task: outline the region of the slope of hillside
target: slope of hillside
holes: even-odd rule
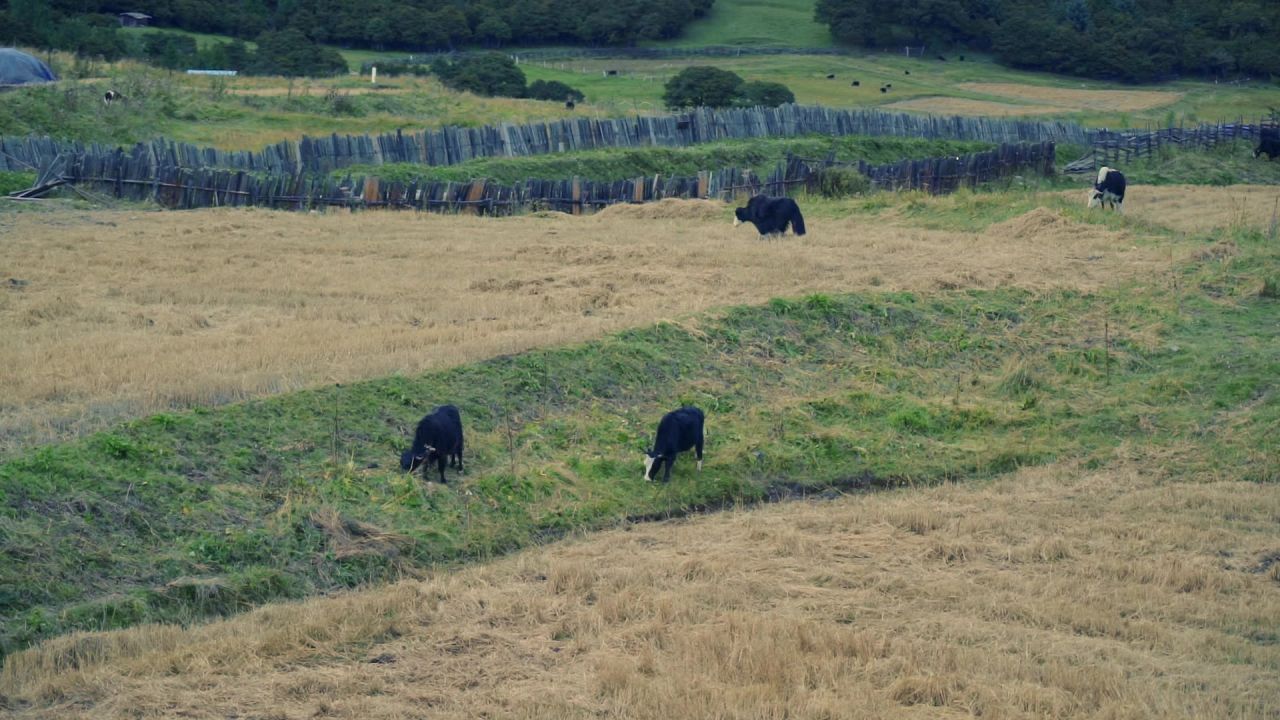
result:
[[[81,340],[94,349],[8,363],[40,370],[55,381],[49,393],[69,392],[55,361],[62,355],[99,359],[130,345],[98,335],[119,301],[143,304],[122,333],[140,339],[146,354],[119,367],[161,371],[163,356],[182,345],[198,358],[174,368],[237,362],[269,342],[299,340],[290,361],[346,359],[336,340],[369,326],[375,355],[418,343],[446,347],[498,328],[532,328],[520,342],[540,346],[598,332],[610,322],[647,324],[680,297],[689,309],[785,287],[808,289],[810,295],[671,320],[576,345],[508,356],[420,376],[394,376],[208,409],[164,412],[68,443],[21,451],[0,465],[0,603],[7,651],[60,632],[239,612],[267,601],[418,574],[441,563],[491,556],[568,532],[798,491],[978,480],[1021,466],[1069,459],[1104,465],[1134,443],[1153,452],[1173,451],[1228,411],[1244,418],[1200,456],[1187,458],[1182,471],[1275,481],[1280,460],[1264,429],[1280,420],[1277,260],[1273,236],[1243,211],[1241,191],[1219,190],[1227,204],[1214,210],[1206,190],[1193,189],[1198,222],[1215,213],[1231,221],[1183,235],[1179,216],[1134,201],[1133,218],[1085,212],[1080,203],[1024,193],[852,201],[866,206],[811,204],[811,234],[780,243],[733,237],[719,209],[701,202],[619,208],[588,218],[531,217],[506,220],[357,216],[362,239],[378,222],[410,222],[415,244],[445,232],[511,231],[487,238],[472,271],[455,254],[453,291],[402,271],[410,258],[335,239],[328,271],[314,241],[287,263],[279,252],[269,264],[225,244],[239,221],[271,220],[272,213],[240,212],[211,229],[222,243],[179,231],[159,235],[187,252],[215,247],[220,263],[192,262],[212,284],[164,290],[142,260],[115,259],[144,273],[145,283],[108,283],[86,317],[67,292],[30,306],[22,288],[4,296],[6,316],[23,328],[80,318],[49,338]],[[430,405],[448,401],[461,406],[468,430],[468,476],[429,486],[394,469],[413,424]],[[713,439],[704,474],[681,465],[669,486],[639,480],[639,455],[658,415],[684,401],[708,410]],[[403,294],[396,280],[420,284],[458,304],[450,318],[426,305],[390,313],[376,298]],[[360,290],[335,283],[384,253],[395,271]],[[135,241],[145,219],[134,218],[127,240],[86,237],[88,249]],[[264,302],[282,303],[278,319],[233,314]],[[667,224],[669,239],[642,244],[634,235]],[[257,360],[227,375],[246,383],[265,367]],[[862,288],[853,294],[828,294],[814,281]],[[54,264],[55,268],[94,266],[108,279],[110,263]],[[559,329],[543,338],[537,325],[551,315]],[[155,391],[158,377],[133,375],[132,381]],[[175,297],[192,302],[192,314],[168,307]],[[732,275],[724,260],[737,255],[743,276]],[[343,217],[308,217],[307,223],[346,223]],[[245,233],[255,249],[269,231]],[[622,227],[615,242],[599,233]],[[249,292],[259,275],[265,295]]]
[[[706,16],[687,25],[679,36],[672,40],[646,43],[651,45],[681,47],[722,46],[806,48],[830,48],[834,44],[829,29],[814,19],[814,0],[717,0]]]

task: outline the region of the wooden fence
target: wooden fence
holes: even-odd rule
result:
[[[1109,132],[1105,130],[1098,132],[1091,145],[1091,154],[1074,162],[1067,168],[1066,172],[1083,172],[1094,171],[1103,166],[1120,166],[1144,157],[1150,157],[1160,152],[1165,146],[1175,146],[1183,148],[1210,149],[1222,143],[1240,140],[1257,140],[1263,132],[1280,132],[1280,125],[1269,119],[1261,119],[1255,123],[1246,123],[1242,120],[1230,123],[1197,126],[1192,128],[1174,127],[1144,131]]]
[[[355,165],[402,163],[446,166],[486,157],[513,157],[615,147],[686,146],[721,140],[812,135],[841,136],[855,135],[961,139],[1001,143],[1050,141],[1088,145],[1093,138],[1082,126],[1072,123],[908,114],[865,109],[836,109],[812,106],[785,105],[777,108],[701,109],[680,114],[601,119],[583,117],[520,125],[506,124],[472,128],[450,127],[419,132],[397,132],[371,136],[334,135],[277,143],[257,152],[230,152],[159,139],[129,149],[38,138],[0,138],[0,170],[40,167],[60,154],[103,156],[124,152],[159,167],[214,168],[285,174],[328,173]]]
[[[148,165],[142,157],[119,152],[112,162],[88,155],[70,159],[60,175],[75,186],[135,201],[153,200],[166,208],[183,209],[224,206],[253,206],[298,210],[335,206],[353,208],[410,208],[420,210],[510,215],[523,209],[547,209],[575,213],[619,203],[642,203],[668,198],[717,198],[726,200],[753,194],[783,195],[801,188],[814,189],[824,171],[841,163],[788,158],[763,178],[749,170],[730,168],[683,177],[650,176],[609,182],[595,182],[578,178],[562,180],[533,180],[507,185],[480,180],[469,182],[428,181],[384,182],[376,176],[352,177],[337,181],[325,176],[270,175],[222,169]],[[888,165],[848,164],[868,176],[875,187],[891,190],[916,189],[938,194],[1020,172],[1053,173],[1055,145],[1049,143],[1006,145],[991,151],[967,155],[904,161]]]

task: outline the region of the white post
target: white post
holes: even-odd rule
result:
[[[371,83],[376,85],[376,72],[377,74],[376,66],[371,66]]]

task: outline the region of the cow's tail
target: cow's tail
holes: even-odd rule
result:
[[[807,233],[803,217],[798,206],[796,206],[791,220],[791,227],[796,236],[801,236]]]

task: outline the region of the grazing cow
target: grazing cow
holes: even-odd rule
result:
[[[1101,206],[1105,208],[1108,203],[1118,212],[1123,214],[1123,202],[1125,194],[1126,184],[1125,176],[1119,171],[1104,166],[1099,171],[1096,184],[1088,193],[1088,207],[1093,208]]]
[[[835,78],[835,74],[827,74],[826,77],[828,79],[833,79]]]
[[[735,209],[734,227],[744,222],[750,222],[755,225],[760,235],[784,234],[789,224],[796,236],[804,235],[806,230],[802,214],[797,204],[793,199],[785,197],[775,198],[762,195],[758,195],[749,199],[745,207]]]
[[[860,81],[858,80],[854,80],[850,83],[852,87],[859,87],[860,85]]]
[[[104,104],[109,105],[116,101],[124,99],[120,93],[113,90],[107,90],[104,94]]]
[[[446,482],[445,475],[446,458],[451,468],[455,466],[459,473],[463,472],[463,430],[458,409],[452,405],[442,405],[424,417],[418,424],[411,449],[403,453],[401,459],[401,469],[410,472],[422,466],[424,479],[427,478],[429,463],[433,460],[437,461],[441,484]]]
[[[911,74],[909,70],[905,70],[904,73],[905,75],[909,75]]]
[[[1253,157],[1257,158],[1262,155],[1267,155],[1269,161],[1273,160],[1280,155],[1280,129],[1272,128],[1264,128],[1261,132],[1258,146],[1254,150]]]
[[[565,108],[569,110],[574,110],[576,105],[574,100],[570,98],[565,101]]]
[[[702,469],[704,438],[704,414],[699,408],[687,406],[665,414],[658,424],[654,446],[646,452],[645,463],[645,480],[653,481],[665,462],[664,482],[669,481],[672,467],[678,453],[694,449],[696,454],[698,471]]]
[[[887,88],[882,86],[880,89],[880,92],[883,93],[887,93],[888,89]]]

